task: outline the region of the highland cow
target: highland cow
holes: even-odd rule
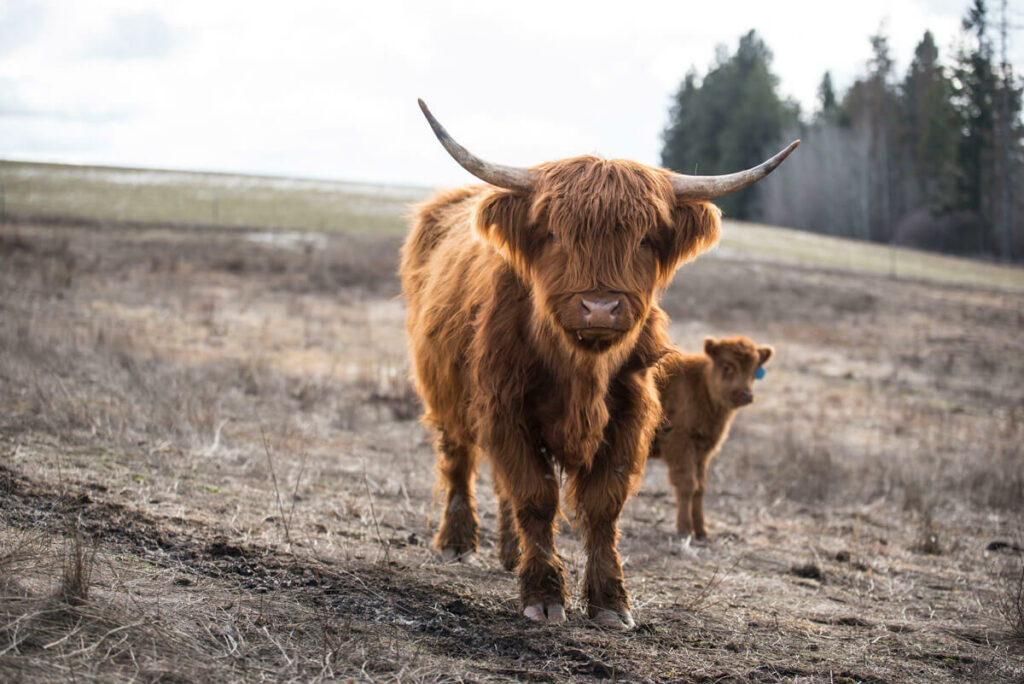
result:
[[[652,370],[666,346],[666,317],[657,304],[657,294],[668,285],[676,268],[715,244],[720,232],[719,209],[704,201],[755,183],[778,165],[797,143],[759,166],[735,174],[711,177],[685,176],[631,162],[585,156],[523,168],[493,165],[471,154],[450,137],[420,101],[421,108],[441,143],[464,168],[489,184],[442,192],[418,207],[402,253],[401,269],[414,381],[425,407],[424,423],[436,431],[437,470],[446,501],[434,544],[448,560],[476,551],[479,536],[473,483],[481,453],[491,460],[499,506],[499,555],[504,566],[517,572],[522,612],[532,620],[553,623],[565,621],[566,583],[554,538],[562,476],[567,484],[567,501],[575,510],[587,556],[583,585],[588,615],[607,627],[628,628],[634,626],[616,547],[620,510],[639,479],[661,413]]]
[[[727,438],[732,421],[738,409],[754,402],[753,383],[773,354],[773,349],[767,346],[757,347],[750,339],[740,336],[721,340],[705,339],[703,354],[687,355],[672,350],[658,362],[656,376],[663,416],[651,448],[651,458],[662,458],[668,467],[668,478],[675,491],[677,502],[677,533],[703,540],[707,535],[704,513],[708,463],[719,451]]]

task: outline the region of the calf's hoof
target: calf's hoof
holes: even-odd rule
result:
[[[595,613],[591,616],[594,621],[600,625],[608,628],[622,630],[629,630],[634,629],[636,625],[630,611],[626,609],[619,611],[615,611],[603,608],[598,608]]]
[[[523,612],[524,616],[535,622],[554,624],[562,623],[566,621],[566,617],[563,605],[558,603],[550,603],[546,606],[541,603],[536,603],[527,606]]]

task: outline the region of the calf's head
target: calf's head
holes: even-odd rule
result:
[[[476,235],[499,251],[530,290],[538,319],[571,347],[594,354],[606,351],[636,331],[647,317],[659,289],[667,287],[677,267],[717,243],[720,230],[720,211],[707,200],[750,186],[775,168],[798,145],[798,141],[758,167],[734,174],[709,177],[686,176],[625,160],[608,160],[587,156],[545,163],[529,168],[501,166],[482,161],[453,140],[420,100],[420,106],[441,143],[464,168],[495,187],[480,199],[474,220]]]
[[[754,342],[745,337],[738,336],[719,340],[707,337],[704,342],[704,352],[712,361],[709,379],[709,388],[714,400],[729,408],[738,408],[754,402],[753,384],[757,370],[767,364],[773,355],[773,348],[769,346],[757,347]]]

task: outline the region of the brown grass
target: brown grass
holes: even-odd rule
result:
[[[1019,558],[1006,563],[1006,568],[1002,571],[1001,578],[1002,589],[997,599],[997,608],[1004,620],[1012,637],[1020,641],[1024,641],[1024,560]]]
[[[331,236],[314,251],[262,244],[237,233],[62,227],[0,227],[0,597],[0,681],[313,681],[332,678],[383,680],[706,681],[996,681],[1024,676],[1020,643],[994,596],[1019,607],[1020,557],[1011,551],[985,552],[989,541],[1012,538],[1024,497],[1019,445],[1024,442],[1024,362],[1018,339],[1024,313],[1021,296],[1003,291],[882,279],[713,255],[684,268],[665,298],[677,342],[693,350],[705,336],[742,333],[776,346],[777,356],[710,473],[709,543],[685,545],[672,535],[673,502],[661,464],[651,464],[643,490],[625,506],[620,547],[640,629],[624,636],[589,626],[573,603],[568,624],[558,631],[527,624],[516,615],[514,577],[500,570],[495,555],[495,516],[487,471],[479,485],[483,545],[476,561],[441,566],[428,546],[433,475],[431,450],[406,373],[401,302],[396,302],[396,240]],[[583,574],[583,546],[567,526],[558,543],[573,587]]]

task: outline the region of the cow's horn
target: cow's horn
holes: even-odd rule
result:
[[[671,173],[669,177],[678,199],[691,200],[708,200],[741,190],[757,182],[773,171],[800,144],[800,140],[796,140],[771,158],[757,166],[743,171],[730,174],[714,176],[693,176]]]
[[[451,156],[465,169],[478,178],[486,182],[503,188],[527,192],[531,190],[534,184],[532,173],[528,169],[494,164],[484,161],[471,153],[453,139],[431,113],[422,99],[418,99],[419,105],[438,139]]]

